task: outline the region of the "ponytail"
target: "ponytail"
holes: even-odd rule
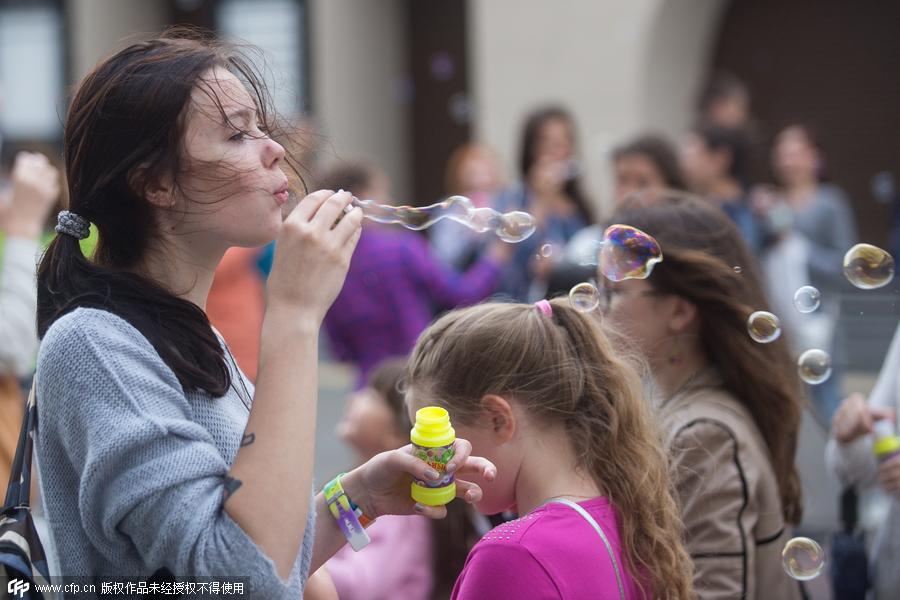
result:
[[[79,307],[103,310],[113,313],[127,321],[148,339],[162,359],[173,371],[185,390],[202,389],[217,397],[223,395],[231,383],[222,348],[204,312],[192,302],[177,297],[150,280],[130,271],[106,268],[84,256],[78,240],[70,235],[60,234],[50,244],[41,261],[38,271],[38,288],[37,321],[38,335],[42,338],[57,319]]]
[[[615,352],[609,338],[613,333],[604,329],[594,313],[582,313],[572,308],[566,299],[552,301],[554,318],[564,330],[583,373],[583,392],[577,403],[577,409],[565,423],[581,464],[605,493],[615,508],[629,570],[640,580],[645,573],[649,584],[643,588],[644,597],[683,599],[692,597],[692,562],[683,544],[683,527],[669,474],[662,436],[648,402],[644,398],[640,379],[637,372],[627,360],[617,357],[627,345],[617,346]]]

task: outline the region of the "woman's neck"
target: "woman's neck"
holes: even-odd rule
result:
[[[603,493],[591,476],[578,467],[577,459],[567,435],[560,427],[529,436],[529,446],[516,479],[515,492],[518,514],[525,515],[552,498],[564,497],[577,501],[581,501],[601,496]]]
[[[150,250],[144,263],[139,267],[138,272],[154,281],[178,297],[190,301],[204,310],[213,281],[216,268],[224,255],[224,251],[210,250],[198,253],[188,240],[181,243],[173,242]]]
[[[794,205],[802,205],[806,203],[813,197],[818,186],[818,182],[813,179],[796,181],[786,188],[786,196],[790,203]]]
[[[662,398],[667,399],[674,395],[696,374],[708,366],[709,362],[705,354],[699,346],[696,337],[690,334],[671,338],[669,347],[666,349],[665,356],[651,361],[654,381]]]

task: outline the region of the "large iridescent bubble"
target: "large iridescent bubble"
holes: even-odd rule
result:
[[[400,206],[391,206],[379,204],[372,200],[354,198],[351,204],[362,209],[364,217],[380,223],[397,224],[412,230],[422,230],[428,228],[441,219],[449,219],[460,223],[479,233],[493,232],[502,240],[511,243],[523,241],[533,234],[536,228],[534,217],[528,213],[520,211],[501,213],[491,208],[475,208],[470,200],[463,196],[451,196],[444,201],[424,207]]]
[[[648,234],[634,227],[626,225],[616,224],[609,227],[605,230],[599,250],[598,265],[600,273],[609,280],[616,282],[628,279],[645,279],[650,276],[655,265],[663,260],[662,250],[656,240]]]

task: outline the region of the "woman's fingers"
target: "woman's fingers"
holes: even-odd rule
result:
[[[456,480],[456,493],[457,497],[471,504],[481,501],[483,494],[482,489],[477,484],[463,480]]]
[[[466,440],[461,438],[457,438],[454,443],[454,455],[451,460],[447,462],[446,469],[448,473],[453,473],[468,459],[471,453],[472,449],[471,443]]]
[[[311,222],[314,226],[326,229],[331,230],[338,218],[344,214],[344,208],[351,203],[353,197],[351,193],[346,191],[341,191],[334,194],[323,203],[312,218]]]
[[[425,516],[434,519],[441,519],[445,518],[447,514],[447,510],[445,506],[429,506],[419,503],[415,503],[413,511],[417,514]]]
[[[492,462],[482,457],[469,457],[463,465],[458,468],[456,472],[461,475],[471,474],[475,474],[480,476],[489,482],[494,481],[497,474],[497,468]]]
[[[339,245],[342,247],[352,240],[354,236],[359,234],[363,217],[362,210],[358,208],[353,208],[343,216],[335,227],[334,230],[337,237]]]
[[[297,215],[303,222],[309,222],[326,200],[335,194],[332,190],[319,190],[309,194],[302,199],[292,213]]]

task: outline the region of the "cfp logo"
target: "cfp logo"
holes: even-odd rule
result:
[[[8,582],[7,589],[8,594],[13,597],[17,596],[20,597],[24,597],[25,593],[30,589],[30,584],[29,582],[17,579],[13,579]]]

